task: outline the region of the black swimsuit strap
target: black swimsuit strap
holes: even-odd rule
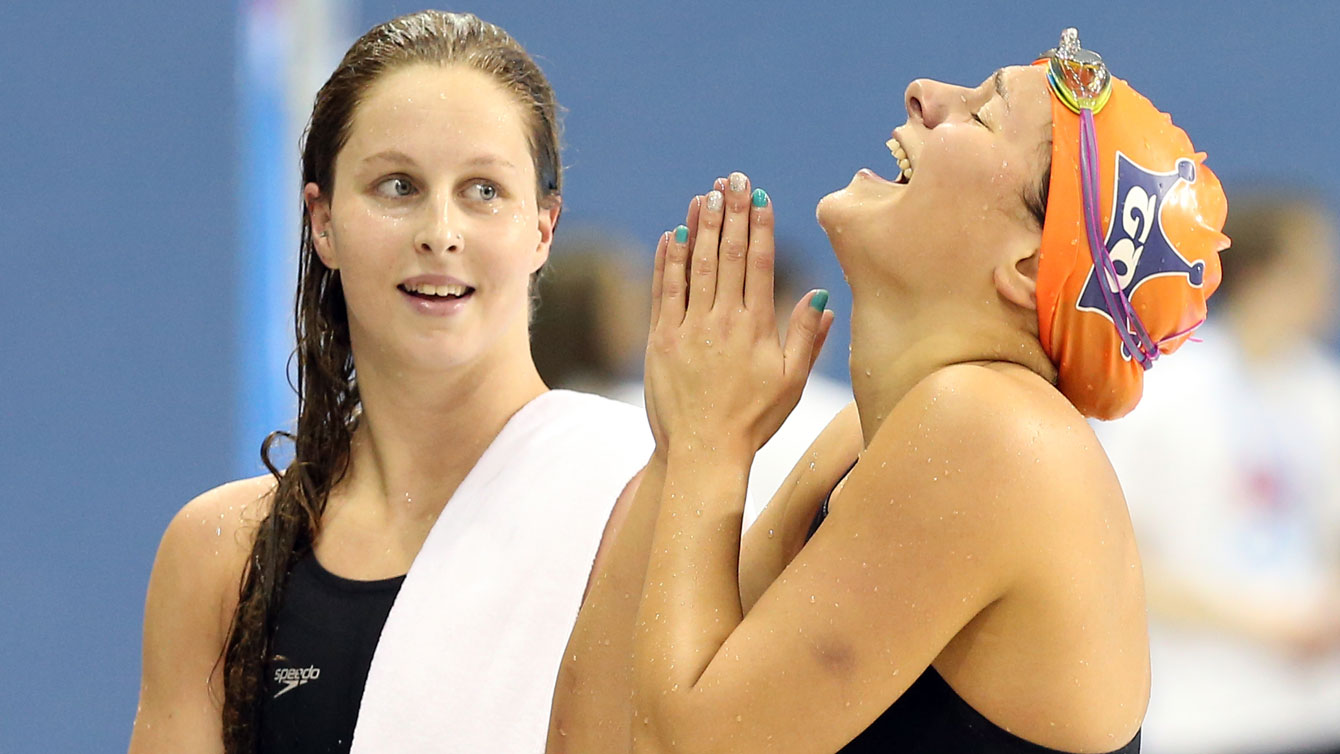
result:
[[[859,461],[859,458],[852,462],[852,463],[825,497],[818,512],[812,522],[806,537],[806,541],[813,537],[819,527],[827,517],[829,512],[829,503],[833,493],[836,489],[855,467]]]

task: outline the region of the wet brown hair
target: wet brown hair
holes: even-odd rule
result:
[[[297,345],[295,353],[298,414],[296,433],[274,432],[263,443],[260,456],[276,481],[269,512],[259,525],[240,587],[239,599],[222,655],[224,684],[223,737],[227,753],[250,753],[257,749],[261,700],[276,615],[290,568],[314,543],[329,493],[346,472],[360,401],[340,276],[321,262],[314,249],[311,219],[303,205],[295,318]],[[315,183],[324,197],[332,196],[336,157],[347,141],[355,111],[370,86],[384,74],[412,64],[463,65],[485,73],[514,94],[530,116],[529,140],[537,178],[537,198],[544,209],[558,205],[561,194],[557,103],[546,77],[520,44],[500,28],[469,14],[424,11],[395,18],[370,30],[353,44],[318,94],[302,141],[302,184]],[[293,443],[294,458],[282,473],[271,460],[272,449],[283,439]]]

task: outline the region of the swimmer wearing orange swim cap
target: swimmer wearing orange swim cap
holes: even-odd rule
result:
[[[1143,375],[1160,355],[1174,352],[1206,318],[1206,302],[1221,281],[1218,255],[1230,242],[1222,231],[1228,205],[1220,183],[1180,128],[1123,80],[1111,77],[1100,56],[1081,47],[1075,29],[1066,29],[1057,48],[1044,53],[1035,64],[1046,67],[1052,94],[1052,168],[1040,253],[1037,292],[1040,341],[1058,370],[1058,387],[1085,416],[1114,419],[1131,411],[1142,396]]]

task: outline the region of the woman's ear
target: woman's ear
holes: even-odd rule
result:
[[[994,280],[997,290],[1003,298],[1025,309],[1037,310],[1036,296],[1039,256],[1039,250],[1035,248],[1027,248],[1006,258],[994,271]]]
[[[538,232],[539,240],[535,251],[536,255],[532,267],[532,274],[542,268],[547,260],[551,249],[554,231],[557,225],[561,214],[562,204],[561,197],[556,196],[547,200],[539,206],[538,215]]]
[[[323,264],[333,270],[340,269],[332,240],[332,228],[330,206],[328,199],[322,196],[317,183],[307,183],[303,191],[303,197],[311,227],[313,245]]]

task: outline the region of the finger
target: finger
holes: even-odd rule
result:
[[[690,201],[684,224],[690,231],[688,246],[688,258],[691,262],[696,239],[696,233],[692,231],[697,228],[702,204],[704,200],[704,195],[697,195]]]
[[[774,283],[775,250],[773,229],[774,225],[773,205],[767,193],[761,189],[755,189],[750,198],[750,232],[744,283],[744,304],[746,309],[761,314],[759,325],[775,332]]]
[[[697,228],[703,205],[706,199],[706,195],[696,195],[690,204],[685,224],[690,230],[688,250],[689,267],[685,274],[691,274],[692,268],[692,261],[695,245]],[[726,184],[726,178],[719,177],[714,181],[713,188],[720,191],[724,191]]]
[[[651,292],[652,296],[650,326],[654,330],[658,321],[661,307],[662,285],[665,263],[666,251],[671,235],[671,231],[665,231],[661,236],[656,247],[653,264],[653,276]]]
[[[724,211],[724,197],[721,191],[715,189],[707,194],[701,208],[691,257],[690,292],[686,315],[702,314],[711,309],[714,301],[717,277],[718,254],[721,228]]]
[[[825,310],[822,314],[818,331],[815,337],[810,359],[809,370],[812,371],[817,359],[820,355],[835,319],[835,313],[831,310]]]
[[[662,297],[660,315],[660,322],[670,326],[676,326],[682,323],[685,313],[688,291],[686,274],[686,267],[688,260],[688,228],[682,225],[674,230],[667,242],[662,283]]]
[[[751,209],[748,177],[742,173],[734,172],[730,175],[724,197],[725,208],[718,259],[718,274],[715,306],[727,310],[739,309],[743,302],[746,261],[748,249],[751,239]]]
[[[815,348],[828,298],[827,290],[815,290],[803,297],[793,310],[783,347],[783,364],[785,379],[803,384],[813,363],[813,357],[816,352]]]

